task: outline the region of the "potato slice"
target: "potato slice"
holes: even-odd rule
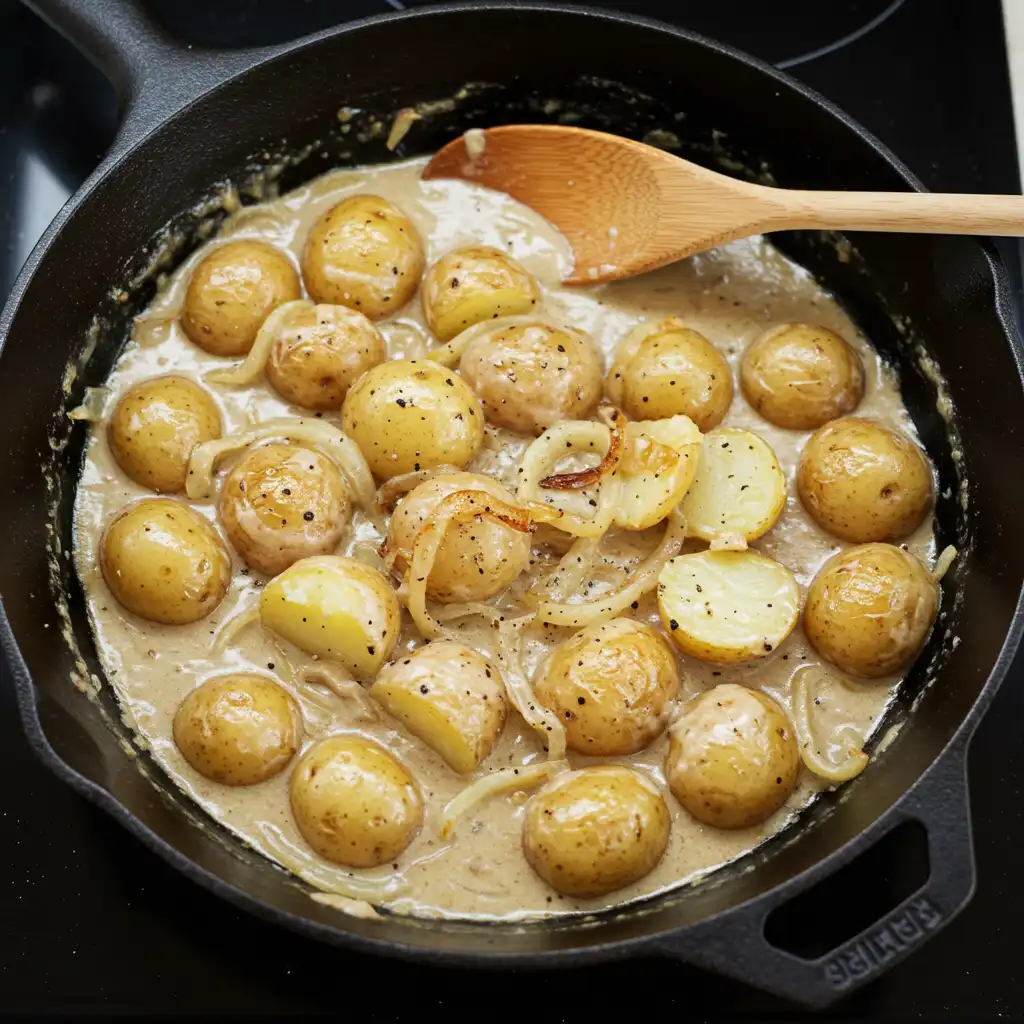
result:
[[[759,435],[740,428],[727,427],[713,430],[704,436],[703,447],[695,479],[683,499],[682,510],[687,525],[688,534],[710,542],[740,539],[747,543],[765,534],[779,517],[786,503],[786,480],[774,451]]]
[[[691,419],[683,414],[660,420],[631,422],[627,425],[625,450],[621,464],[622,494],[613,524],[625,529],[642,530],[655,525],[666,517],[685,495],[694,481],[701,454],[701,434]]]
[[[658,599],[662,619],[676,645],[685,653],[705,661],[727,664],[749,661],[769,654],[789,635],[797,621],[800,603],[800,591],[793,573],[780,563],[752,551],[707,551],[677,556],[667,563],[659,576]]]

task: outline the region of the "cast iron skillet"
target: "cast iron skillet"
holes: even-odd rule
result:
[[[310,900],[307,888],[239,844],[179,794],[124,728],[100,673],[70,560],[70,509],[85,433],[65,418],[87,385],[102,384],[126,336],[130,320],[152,297],[158,272],[181,260],[222,212],[218,196],[229,181],[250,201],[270,178],[286,189],[336,164],[388,159],[375,118],[414,102],[450,99],[412,129],[403,153],[428,152],[471,125],[564,119],[640,138],[653,129],[675,133],[688,157],[787,186],[894,190],[921,187],[896,158],[827,102],[773,69],[713,42],[647,21],[560,7],[441,7],[350,24],[275,49],[217,54],[184,49],[148,23],[135,4],[105,0],[32,0],[35,7],[107,71],[122,97],[123,127],[105,161],[56,218],[24,268],[0,321],[0,457],[7,486],[2,504],[7,541],[0,573],[0,632],[29,738],[44,762],[188,876],[260,916],[344,947],[443,964],[553,966],[635,955],[662,955],[715,970],[809,1004],[825,1004],[902,958],[962,908],[975,886],[964,763],[970,737],[1009,665],[1020,635],[1024,549],[1013,517],[1024,477],[1020,359],[1003,271],[989,246],[969,239],[859,235],[849,245],[811,234],[780,236],[777,241],[839,295],[881,351],[901,368],[903,394],[940,474],[937,529],[963,552],[947,582],[941,619],[887,724],[904,723],[898,736],[857,781],[815,805],[800,823],[750,857],[695,888],[594,917],[525,927],[350,917]],[[768,915],[909,820],[926,830],[931,876],[915,894],[850,940],[807,960],[775,947],[764,934]],[[937,375],[921,367],[925,349],[941,365],[956,414],[952,427],[937,413]],[[335,113],[342,105],[362,109],[344,132]]]

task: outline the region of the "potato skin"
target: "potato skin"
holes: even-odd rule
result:
[[[678,692],[679,678],[674,657],[664,638],[650,626],[627,618],[619,618],[581,630],[554,650],[540,666],[533,682],[537,698],[563,722],[569,749],[593,756],[627,755],[642,749],[664,730],[666,710]]]
[[[452,522],[447,528],[426,584],[427,595],[432,599],[444,603],[487,600],[502,591],[518,578],[529,562],[531,547],[530,535],[489,519],[483,519],[464,522]],[[506,488],[492,478],[477,474],[452,472],[436,475],[417,486],[398,502],[390,520],[388,549],[399,553],[394,564],[399,573],[405,571],[417,536],[442,499],[452,493],[462,490],[482,490],[510,505],[516,505],[516,499]]]
[[[360,194],[346,198],[322,214],[309,231],[302,257],[302,272],[308,292],[315,302],[341,305],[356,309],[373,321],[394,313],[407,303],[417,289],[424,267],[423,246],[414,225],[399,208],[381,197],[370,194]]]
[[[119,466],[136,483],[161,493],[176,493],[184,490],[189,459],[196,445],[221,437],[222,421],[218,406],[210,393],[190,379],[175,374],[148,379],[132,386],[121,396],[110,417],[107,432],[109,446]]]
[[[372,868],[393,860],[409,845],[421,825],[423,813],[422,799],[412,776],[404,765],[378,744],[356,735],[342,734],[326,738],[309,749],[295,766],[290,782],[290,802],[297,827],[312,849],[327,860],[354,868]]]
[[[374,475],[383,480],[412,471],[447,464],[463,467],[479,449],[483,438],[484,416],[478,399],[457,373],[429,360],[391,360],[373,368],[363,375],[349,391],[342,408],[342,429],[358,444]]]
[[[648,335],[636,346],[626,344],[620,351],[609,373],[609,394],[622,396],[619,401],[627,415],[634,420],[660,419],[682,414],[693,420],[703,433],[720,424],[730,406],[733,396],[733,384],[730,369],[724,357],[714,345],[696,331],[671,323]]]
[[[115,599],[130,612],[158,623],[177,625],[195,622],[211,613],[225,596],[231,580],[231,562],[224,545],[213,526],[201,515],[182,502],[166,498],[148,498],[125,506],[108,525],[100,543],[100,565],[103,576]]]
[[[340,305],[320,304],[299,312],[291,318],[274,343],[266,367],[266,376],[271,385],[284,399],[302,407],[318,410],[339,409],[349,389],[362,373],[388,358],[383,336],[363,314]]]
[[[932,506],[933,484],[930,464],[921,450],[903,434],[867,418],[849,417],[830,422],[813,434],[802,452],[797,473],[798,492],[803,506],[822,528],[838,538],[857,543],[896,540],[908,535],[923,522]]]
[[[575,897],[599,897],[640,880],[656,866],[667,846],[670,830],[670,818],[667,803],[651,782],[632,769],[615,765],[606,765],[563,773],[532,797],[526,806],[523,833],[524,854],[534,871],[558,892]]]
[[[289,444],[271,443],[252,448],[240,459],[223,483],[218,504],[218,515],[230,542],[250,567],[268,575],[276,575],[301,558],[334,552],[340,542],[351,513],[351,503],[339,470],[331,460],[311,449]]]
[[[285,254],[267,243],[254,240],[239,240],[224,244],[207,255],[194,270],[186,292],[181,318],[182,327],[192,341],[209,353],[220,356],[238,356],[248,352],[264,319],[278,305],[301,298],[301,289],[297,272]]]
[[[462,376],[479,397],[488,421],[519,433],[539,435],[549,426],[566,419],[587,419],[596,408],[602,393],[602,365],[599,353],[586,335],[539,321],[505,326],[483,334],[470,342],[461,358],[460,369]]]
[[[800,764],[799,750],[795,734],[781,707],[766,694],[735,684],[721,684],[691,700],[670,732],[670,745],[664,770],[672,792],[685,809],[700,821],[721,829],[744,829],[761,823],[782,806],[795,786]]]
[[[302,733],[300,712],[292,697],[276,682],[263,676],[249,673],[233,673],[208,679],[188,694],[177,710],[173,724],[174,741],[187,762],[204,777],[228,786],[247,786],[262,782],[280,773],[297,752]]]
[[[938,584],[917,558],[895,546],[881,542],[847,548],[825,563],[813,580],[806,598],[803,622],[806,635],[818,653],[845,672],[864,678],[879,678],[900,672],[912,662],[923,646],[936,616],[939,596]]]
[[[473,772],[489,754],[500,736],[507,717],[508,704],[501,675],[497,668],[480,654],[461,643],[442,640],[435,641],[384,667],[371,687],[370,695],[380,703],[412,733],[433,749],[458,773]]]
[[[431,332],[441,341],[446,342],[470,326],[492,318],[527,314],[536,308],[540,300],[540,291],[532,275],[514,259],[500,249],[480,245],[455,249],[441,256],[427,271],[420,294],[424,315]]]
[[[840,335],[822,326],[800,323],[779,325],[763,333],[747,347],[741,363],[740,382],[745,397],[753,408],[768,421],[780,427],[799,430],[816,429],[831,420],[851,413],[863,399],[865,384],[864,368],[859,355]]]

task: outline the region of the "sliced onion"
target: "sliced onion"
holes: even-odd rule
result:
[[[267,316],[259,330],[251,348],[243,361],[234,367],[214,370],[204,375],[205,379],[212,382],[234,385],[248,385],[254,382],[264,370],[274,343],[288,319],[296,313],[315,309],[314,304],[307,300],[295,300],[284,303],[276,308]]]
[[[959,554],[958,550],[953,545],[948,545],[942,551],[937,558],[935,566],[932,571],[932,575],[936,582],[941,581]]]
[[[216,632],[210,647],[210,654],[221,654],[228,645],[233,643],[238,634],[250,626],[260,622],[259,602],[246,607],[236,612],[226,620],[222,624]]]
[[[560,560],[557,567],[548,579],[547,588],[547,595],[552,602],[564,602],[576,595],[583,584],[592,574],[593,566],[600,548],[601,538],[577,538]]]
[[[495,318],[470,326],[451,339],[447,344],[427,353],[427,358],[451,368],[457,367],[468,345],[478,338],[494,331],[513,326],[538,323],[538,316],[515,315]]]
[[[378,508],[383,511],[389,510],[400,498],[428,480],[439,474],[460,472],[459,468],[451,463],[441,465],[398,475],[385,482],[378,490],[376,496],[376,503]]]
[[[102,420],[106,403],[112,393],[108,387],[86,387],[82,403],[67,413],[68,418],[73,421],[83,421],[95,423]]]
[[[388,151],[394,151],[409,131],[414,123],[421,119],[422,115],[415,108],[407,107],[399,110],[393,120],[388,137],[385,144]]]
[[[570,767],[566,760],[549,760],[539,764],[518,768],[507,768],[494,771],[476,780],[464,789],[446,805],[442,812],[438,833],[443,840],[450,837],[459,818],[482,801],[498,794],[523,790],[538,785]]]
[[[540,621],[558,625],[583,627],[606,621],[625,610],[656,586],[659,574],[666,563],[680,552],[686,534],[685,521],[676,509],[667,518],[666,530],[658,547],[619,586],[589,602],[574,603],[539,600],[534,607]]]
[[[858,746],[850,745],[845,761],[837,765],[819,752],[819,740],[814,724],[811,689],[807,682],[809,666],[803,666],[798,671],[794,680],[794,697],[795,725],[802,760],[806,767],[815,775],[833,784],[839,784],[849,781],[861,773],[869,762],[869,755]]]
[[[540,480],[538,485],[542,488],[561,490],[582,490],[595,486],[602,478],[616,469],[622,457],[626,418],[619,410],[611,408],[608,412],[610,436],[605,454],[597,466],[581,471],[551,475]]]

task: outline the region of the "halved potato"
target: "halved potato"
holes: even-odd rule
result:
[[[697,473],[701,452],[701,435],[696,425],[685,414],[664,419],[629,423],[626,428],[625,449],[620,466],[622,493],[614,522],[617,527],[636,530],[647,529],[664,519],[687,493]]]
[[[786,480],[774,451],[759,435],[740,428],[726,427],[713,430],[704,436],[699,466],[694,480],[683,500],[682,509],[689,534],[710,542],[740,538],[744,541],[752,541],[768,531],[784,509],[786,498]]]
[[[749,661],[769,654],[789,635],[797,621],[800,604],[800,591],[793,573],[780,563],[750,550],[744,551],[708,551],[677,556],[667,563],[659,576],[658,599],[661,617],[674,642],[685,653],[705,661],[727,664]]]

